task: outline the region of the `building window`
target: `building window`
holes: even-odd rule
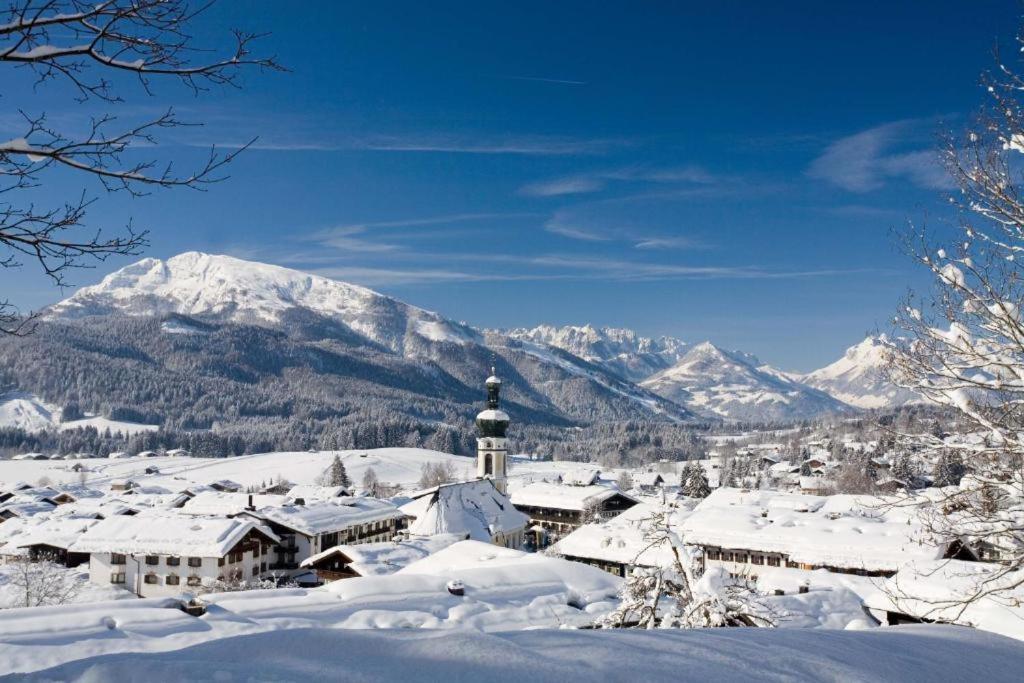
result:
[[[252,575],[255,577],[259,575],[260,571],[260,569],[258,565],[254,565],[252,568]]]
[[[760,554],[751,554],[751,563],[757,565],[764,565],[764,556]]]
[[[112,584],[124,584],[126,580],[126,576],[124,572],[117,572],[111,574],[111,580],[110,578]]]
[[[187,586],[201,586],[201,577],[194,575],[190,575],[187,580]]]
[[[166,564],[169,566],[180,566],[180,557],[174,556],[170,556],[166,558]]]
[[[493,475],[493,458],[492,454],[488,453],[484,457],[484,475]]]
[[[156,574],[151,573],[144,576],[144,582],[147,584],[152,584],[150,585],[158,584],[158,578]]]
[[[159,565],[159,557],[155,555],[147,555],[145,558],[145,563],[148,565]]]
[[[769,556],[767,559],[768,566],[776,567],[780,567],[780,558],[776,556]]]
[[[224,557],[220,557],[219,559],[218,557],[218,566],[223,566],[225,563],[225,559]]]
[[[126,554],[118,554],[116,553],[111,555],[111,565],[126,565]]]
[[[202,558],[196,557],[190,557],[188,560],[188,567],[202,567]]]
[[[180,577],[175,574],[171,574],[166,577],[165,581],[166,585],[175,585],[175,586],[180,584]]]

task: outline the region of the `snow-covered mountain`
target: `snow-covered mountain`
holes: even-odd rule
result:
[[[707,341],[694,346],[673,366],[654,375],[639,384],[658,394],[702,414],[736,420],[792,420],[852,410],[849,406],[823,392],[796,381],[783,372],[763,364],[754,356],[736,351],[724,351]]]
[[[260,343],[313,345],[272,351],[313,372],[324,372],[325,360],[315,357],[328,342],[333,354],[331,376],[373,383],[373,391],[361,389],[368,403],[382,396],[402,408],[401,391],[411,391],[428,400],[463,401],[476,395],[493,362],[506,380],[506,399],[524,409],[519,413],[560,423],[597,420],[678,420],[693,417],[687,410],[626,380],[606,368],[551,346],[490,332],[486,333],[366,288],[286,268],[226,256],[189,252],[164,260],[147,258],[113,273],[44,311],[45,321],[88,323],[106,315],[124,319],[159,317],[167,351],[197,343],[200,334],[209,338],[200,348],[204,354],[217,347],[216,332],[228,325],[253,325],[287,333],[289,342],[260,339]],[[270,349],[244,346],[237,357],[247,367],[231,371],[237,375],[270,379],[259,366]],[[406,400],[409,412],[423,413]],[[348,402],[359,398],[348,394]],[[117,352],[130,355],[136,350]]]
[[[282,267],[221,255],[187,252],[165,260],[147,258],[108,275],[99,284],[82,288],[69,298],[49,308],[45,317],[66,319],[114,313],[145,316],[176,314],[243,323],[280,323],[296,308],[306,309],[345,326],[370,341],[401,354],[409,355],[411,338],[461,344],[481,341],[481,335],[469,327],[363,287]]]
[[[843,357],[828,366],[799,377],[803,383],[821,390],[846,403],[864,409],[886,409],[922,401],[921,397],[911,391],[897,387],[888,381],[884,373],[884,352],[885,334],[878,337],[869,336],[858,344],[849,348]]]
[[[632,330],[608,327],[596,328],[588,324],[581,326],[561,326],[542,325],[532,328],[518,328],[505,331],[508,336],[554,346],[590,362],[601,365],[632,382],[638,382],[676,363],[689,346],[679,339],[665,336],[656,338],[642,337]]]

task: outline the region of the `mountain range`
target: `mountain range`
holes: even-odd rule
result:
[[[789,421],[870,408],[892,408],[914,398],[884,383],[876,340],[867,339],[829,367],[798,377],[767,366],[750,354],[721,349],[709,343],[689,344],[673,337],[646,338],[630,330],[576,326],[484,331],[362,287],[286,268],[224,256],[189,252],[164,260],[147,258],[121,269],[45,310],[36,334],[24,340],[0,340],[0,373],[5,389],[58,405],[74,404],[112,419],[131,418],[179,429],[224,428],[243,424],[255,429],[277,420],[291,430],[299,422],[321,432],[329,429],[364,430],[383,414],[442,428],[466,425],[478,406],[482,381],[493,364],[505,381],[504,399],[514,420],[561,428],[599,423],[645,422],[675,424],[698,420]]]

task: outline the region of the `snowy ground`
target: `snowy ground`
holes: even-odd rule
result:
[[[502,681],[538,683],[672,681],[892,681],[933,683],[941,680],[1019,681],[1024,643],[960,627],[908,626],[868,631],[784,631],[757,629],[724,629],[697,631],[616,631],[540,630],[492,634],[469,630],[450,631],[396,630],[360,631],[325,629],[300,629],[225,638],[164,652],[147,651],[100,656],[83,653],[80,660],[8,680],[111,681],[334,681],[431,681]],[[36,671],[50,665],[42,648],[27,646],[20,669]],[[75,650],[74,642],[62,649]]]
[[[111,586],[102,586],[88,582],[88,567],[84,566],[76,569],[57,568],[53,570],[64,575],[64,581],[77,584],[79,587],[71,602],[78,603],[89,603],[114,600],[135,599],[133,594],[125,590]],[[24,600],[23,589],[15,584],[16,565],[0,565],[0,609],[14,608],[24,606]]]
[[[413,448],[385,448],[370,450],[275,452],[224,458],[168,457],[72,460],[40,460],[0,461],[0,482],[23,481],[34,484],[44,477],[55,483],[79,483],[83,475],[70,469],[78,463],[89,469],[85,475],[88,486],[101,488],[113,480],[129,478],[177,491],[191,484],[205,484],[222,479],[230,479],[245,486],[261,484],[283,478],[295,484],[313,484],[318,476],[330,465],[335,455],[340,456],[352,481],[358,486],[367,470],[372,468],[380,481],[415,489],[425,463],[451,463],[457,479],[468,480],[476,477],[476,458]],[[596,466],[583,463],[533,461],[514,457],[509,475],[512,488],[531,481],[552,480],[561,474]],[[151,466],[158,467],[160,475],[146,475],[144,471]],[[617,476],[617,472],[609,471],[606,476]]]

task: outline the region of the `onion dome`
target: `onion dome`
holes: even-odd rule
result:
[[[499,409],[501,380],[496,375],[495,370],[492,366],[491,376],[487,378],[485,384],[487,391],[487,409],[477,414],[476,423],[481,437],[505,437],[507,428],[510,420],[508,414]]]

